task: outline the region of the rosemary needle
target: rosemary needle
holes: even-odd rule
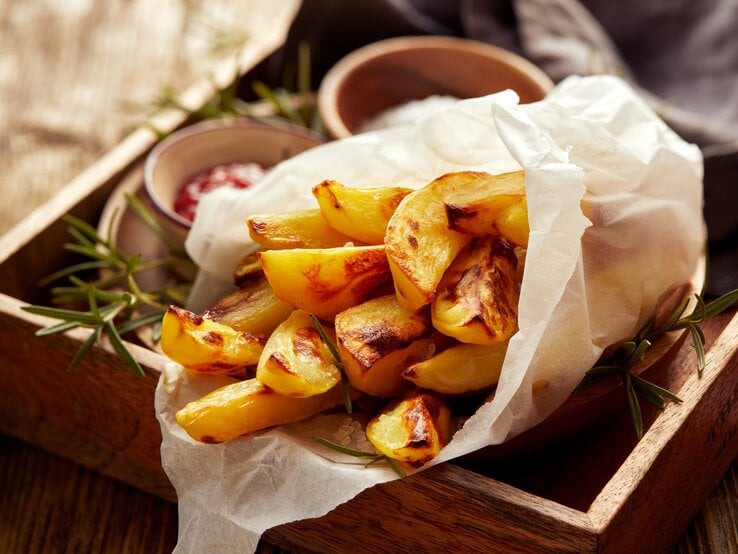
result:
[[[701,294],[696,294],[696,305],[692,313],[684,315],[690,299],[685,298],[679,306],[658,326],[655,317],[651,317],[635,337],[619,346],[607,360],[589,370],[575,390],[575,394],[580,393],[612,375],[618,375],[623,383],[636,436],[642,439],[644,428],[639,397],[660,409],[664,408],[668,402],[681,402],[680,398],[668,390],[631,373],[631,368],[642,359],[652,344],[653,338],[666,333],[687,329],[691,337],[691,342],[697,357],[697,369],[701,374],[705,367],[705,336],[699,324],[738,304],[738,289],[727,293],[707,303]]]
[[[160,290],[143,290],[137,280],[137,274],[152,268],[191,263],[183,252],[170,243],[170,254],[162,260],[143,260],[139,254],[127,256],[118,249],[110,238],[101,236],[96,229],[86,222],[68,214],[63,220],[69,225],[68,231],[74,241],[65,245],[65,249],[90,259],[57,271],[42,280],[39,285],[47,285],[61,279],[68,280],[68,286],[58,286],[51,289],[51,300],[53,305],[79,304],[86,306],[80,309],[44,306],[24,306],[24,311],[58,320],[59,322],[38,330],[36,336],[45,336],[78,328],[88,328],[92,331],[71,360],[67,370],[72,370],[102,337],[106,336],[115,351],[137,377],[145,377],[145,371],[128,349],[121,336],[145,325],[152,325],[156,331],[162,319],[166,306],[181,298],[181,284],[166,287]],[[143,205],[133,197],[126,197],[133,212],[156,232],[156,227],[151,225],[153,218]],[[105,269],[111,276],[90,281],[83,278],[91,271],[95,272]],[[145,305],[146,313],[138,313]]]
[[[347,455],[368,460],[365,467],[384,461],[401,479],[407,476],[405,472],[396,461],[383,454],[362,451],[350,448],[340,444],[331,441],[323,437],[313,435],[312,440],[326,447]]]
[[[350,385],[339,353],[337,348],[333,343],[322,325],[314,314],[309,314],[309,318],[317,330],[323,341],[334,358],[334,364],[339,370],[341,377],[343,392],[343,398],[346,411],[350,414],[352,413],[353,409],[350,391]]]

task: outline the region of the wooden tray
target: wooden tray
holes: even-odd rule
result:
[[[324,517],[277,527],[265,534],[266,542],[300,551],[333,551],[468,550],[612,552],[662,550],[673,544],[738,453],[738,376],[736,354],[738,319],[731,312],[705,325],[709,346],[705,373],[698,375],[690,345],[682,345],[662,367],[657,381],[682,397],[681,405],[670,405],[662,412],[644,411],[648,429],[642,441],[636,445],[623,398],[623,411],[575,438],[561,440],[547,448],[494,461],[470,458],[436,467],[403,480],[371,488]],[[156,141],[153,134],[142,128],[0,241],[0,430],[44,449],[174,502],[176,496],[159,463],[160,429],[154,415],[153,393],[164,359],[150,350],[129,345],[147,372],[144,380],[133,377],[109,346],[96,347],[71,374],[65,371],[69,361],[88,333],[80,330],[43,338],[34,337],[35,331],[51,321],[21,311],[22,305],[47,301],[36,285],[37,280],[72,261],[60,246],[68,239],[61,217],[67,211],[95,223],[108,196]],[[174,128],[184,122],[173,115],[161,129]]]

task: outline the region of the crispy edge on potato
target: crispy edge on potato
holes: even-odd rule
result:
[[[430,358],[411,365],[403,371],[402,376],[420,388],[432,390],[444,395],[461,395],[477,393],[490,388],[497,384],[508,345],[508,341],[490,345],[458,344],[450,347],[436,354]]]
[[[270,215],[257,215],[247,218],[247,224],[250,236],[257,244],[270,249],[311,248],[326,248],[339,247],[354,240],[329,226],[319,209],[311,209],[279,213]]]
[[[266,276],[276,296],[291,305],[304,310],[326,320],[332,320],[336,314],[367,299],[378,289],[389,282],[391,277],[383,244],[374,246],[358,246],[324,249],[299,249],[262,251],[258,253]]]
[[[391,405],[367,424],[366,433],[368,439],[377,450],[391,458],[418,467],[434,458],[449,441],[451,430],[450,410],[444,401],[435,395],[428,392],[415,391]]]
[[[257,367],[256,377],[263,383],[281,394],[294,397],[307,397],[326,392],[335,386],[341,379],[340,371],[336,366],[331,353],[313,324],[308,313],[301,310],[295,310],[287,319],[276,328],[267,341]],[[323,325],[324,330],[335,343],[333,331],[329,326]]]
[[[257,363],[261,354],[265,341],[264,337],[241,332],[178,307],[170,306],[163,317],[160,347],[168,357],[188,369],[195,372],[233,374],[241,372],[244,368]]]
[[[392,396],[401,393],[409,385],[401,376],[402,371],[409,364],[428,357],[434,351],[433,332],[429,317],[424,313],[415,313],[404,309],[399,303],[395,295],[386,295],[351,307],[339,313],[335,320],[337,346],[348,379],[355,388],[375,396]]]
[[[346,186],[336,181],[326,180],[313,187],[312,191],[320,207],[321,212],[331,227],[366,244],[382,244],[388,222],[402,199],[410,193],[412,189],[397,187],[354,188]]]
[[[221,323],[241,332],[269,336],[290,314],[294,308],[290,305],[277,298],[263,273],[243,283],[241,288],[222,298],[208,309],[202,316],[216,322]]]
[[[388,224],[385,239],[389,264],[395,284],[396,293],[401,304],[408,309],[415,311],[432,302],[443,274],[461,249],[470,242],[471,237],[449,229],[443,199],[446,195],[475,186],[476,181],[484,178],[489,174],[469,171],[445,174],[405,197],[399,205]]]
[[[490,176],[478,180],[473,187],[450,193],[444,197],[444,201],[449,228],[461,233],[479,236],[495,232],[494,222],[508,208],[522,199],[525,195],[525,175],[523,170]]]
[[[477,344],[493,344],[507,340],[517,330],[517,309],[519,293],[519,284],[516,279],[517,273],[517,259],[511,246],[504,238],[496,236],[478,237],[458,255],[445,274],[439,285],[438,293],[431,307],[431,316],[434,327],[439,331],[462,342]]]
[[[326,410],[343,404],[343,396],[341,387],[335,387],[326,393],[306,398],[294,398],[281,395],[256,379],[251,379],[237,382],[218,389],[188,404],[176,413],[177,422],[193,439],[208,443],[218,443],[273,426],[300,421]]]

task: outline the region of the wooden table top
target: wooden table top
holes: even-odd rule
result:
[[[0,0],[0,177],[0,234],[4,233],[146,119],[146,104],[167,89],[177,91],[206,74],[214,56],[212,47],[223,42],[228,33],[213,34],[212,28],[238,32],[238,17],[247,17],[250,0],[210,0],[207,13],[199,12],[195,3],[172,0],[154,3],[143,0],[99,2],[80,0],[57,2]],[[176,543],[177,509],[174,505],[0,434],[0,552],[170,552]],[[677,544],[674,552],[738,552],[738,461],[734,463]]]

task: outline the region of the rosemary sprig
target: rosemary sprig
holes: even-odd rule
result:
[[[136,278],[141,273],[156,268],[192,265],[184,252],[171,241],[142,203],[135,196],[127,196],[129,207],[170,247],[170,254],[160,259],[144,260],[137,254],[128,257],[110,239],[113,222],[105,238],[89,223],[68,214],[62,219],[69,225],[68,232],[75,241],[65,244],[65,249],[90,259],[55,272],[40,281],[40,285],[44,286],[61,279],[68,280],[68,286],[58,286],[51,289],[51,302],[54,306],[26,306],[22,308],[26,312],[49,317],[60,321],[37,331],[36,336],[44,336],[79,328],[88,328],[93,331],[71,360],[67,370],[72,370],[101,338],[106,335],[113,348],[136,376],[144,378],[144,371],[123,341],[123,336],[145,325],[153,325],[155,335],[159,333],[161,320],[168,305],[172,303],[182,304],[187,284],[175,283],[160,290],[144,291]],[[106,274],[87,281],[83,276],[91,271],[96,272],[104,269]],[[82,309],[62,307],[71,303],[85,305]]]
[[[684,315],[690,300],[686,297],[669,316],[659,323],[653,315],[633,339],[620,345],[607,360],[589,370],[575,390],[575,394],[583,391],[611,376],[618,376],[623,383],[635,432],[640,441],[645,430],[638,396],[660,409],[664,408],[667,402],[681,402],[680,398],[671,392],[632,373],[631,368],[643,359],[655,338],[665,333],[687,329],[690,333],[692,345],[696,352],[698,372],[701,374],[705,367],[705,337],[700,325],[709,319],[730,308],[738,303],[738,288],[706,303],[702,294],[695,294],[696,306],[690,314]]]
[[[345,370],[344,366],[337,348],[330,338],[322,325],[314,314],[309,314],[309,318],[320,335],[334,359],[334,365],[339,369],[343,390],[343,399],[345,408],[347,413],[351,414],[353,409],[350,391],[350,385]]]
[[[204,105],[194,109],[181,104],[172,88],[165,88],[148,106],[150,116],[165,108],[175,109],[187,114],[189,120],[195,122],[210,119],[234,117],[250,117],[263,120],[287,122],[310,129],[320,134],[324,134],[323,126],[319,116],[315,100],[311,93],[311,62],[309,48],[304,42],[298,45],[296,69],[288,64],[283,77],[284,85],[273,88],[259,80],[248,83],[251,89],[261,101],[247,102],[237,95],[245,77],[234,75],[234,79],[224,87],[213,84],[214,93]],[[167,134],[148,124],[161,139]]]
[[[406,477],[406,473],[399,465],[396,461],[383,454],[362,451],[350,448],[334,442],[319,436],[313,436],[312,440],[324,446],[344,454],[358,458],[368,460],[364,467],[368,467],[379,462],[384,462],[401,478]]]

